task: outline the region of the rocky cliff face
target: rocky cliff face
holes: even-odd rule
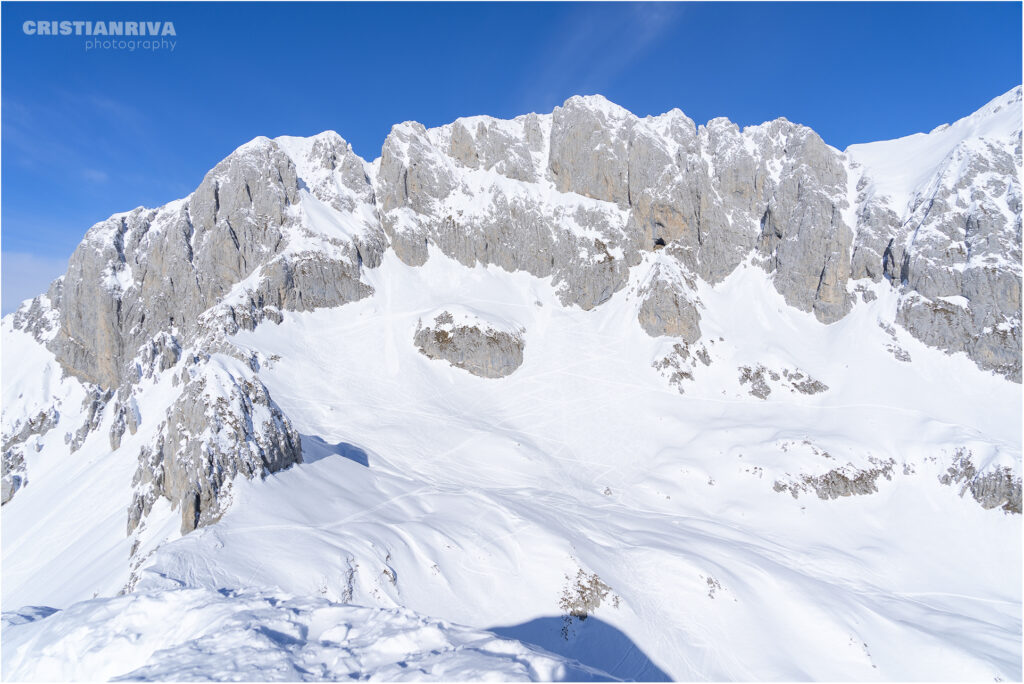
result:
[[[301,445],[288,420],[273,408],[273,421],[256,421],[253,407],[274,405],[259,381],[231,375],[221,383],[183,382],[178,400],[165,417],[140,415],[132,397],[139,381],[175,367],[187,348],[189,360],[204,366],[210,352],[233,351],[224,337],[268,318],[279,321],[280,311],[342,305],[373,292],[359,277],[362,268],[377,265],[388,243],[378,224],[367,166],[337,134],[328,133],[309,139],[257,139],[243,146],[209,172],[193,195],[155,210],[136,209],[93,226],[71,258],[67,274],[13,318],[15,327],[29,332],[50,349],[68,375],[106,390],[94,403],[92,414],[100,417],[107,402],[116,397],[109,445],[116,451],[127,428],[134,434],[139,422],[161,422],[159,442],[140,453],[139,491],[130,509],[129,530],[134,529],[157,496],[165,496],[182,509],[184,531],[215,518],[224,484],[239,472],[251,478],[301,461]],[[5,449],[5,500],[25,481],[20,450]],[[85,424],[73,443],[78,444],[99,424],[99,420]],[[203,425],[218,426],[215,440],[204,433]]]
[[[777,287],[792,305],[815,313],[824,323],[839,319],[848,311],[852,301],[846,290],[852,233],[842,214],[849,206],[844,158],[809,129],[783,120],[743,130],[721,118],[699,128],[678,110],[643,120],[599,97],[572,98],[548,116],[527,115],[508,122],[479,117],[429,131],[416,124],[396,125],[384,146],[378,181],[383,226],[401,258],[412,265],[424,262],[428,242],[467,265],[483,263],[551,278],[562,288],[562,301],[590,310],[626,285],[629,269],[640,262],[640,253],[671,245],[681,265],[710,283],[719,282],[752,254],[774,275]],[[495,152],[495,145],[507,151],[507,158]]]
[[[377,264],[386,244],[378,226],[366,166],[336,134],[325,134],[309,140],[259,138],[241,147],[210,171],[194,194],[155,210],[136,209],[95,225],[72,256],[63,286],[52,287],[48,298],[59,314],[58,334],[47,344],[68,372],[88,382],[111,388],[133,380],[132,360],[139,348],[161,333],[172,333],[183,346],[210,331],[200,324],[202,313],[215,309],[226,318],[225,327],[251,327],[275,311],[340,305],[369,293],[359,279],[360,267]],[[326,212],[346,217],[342,225],[323,225],[308,218]]]
[[[191,195],[157,209],[138,208],[94,225],[73,255],[65,275],[14,315],[12,326],[31,334],[52,352],[64,371],[96,391],[81,441],[109,415],[111,450],[147,423],[154,431],[151,444],[141,450],[128,526],[133,531],[160,496],[181,509],[183,532],[218,518],[231,477],[257,477],[301,461],[300,438],[258,379],[259,361],[234,347],[229,336],[287,312],[339,306],[372,294],[364,270],[377,268],[389,247],[408,265],[425,264],[433,248],[467,266],[483,264],[551,279],[563,304],[593,310],[626,286],[634,269],[643,268],[636,322],[650,335],[678,338],[685,347],[701,340],[698,282],[718,283],[745,262],[764,269],[787,303],[828,324],[842,319],[857,303],[858,281],[888,282],[900,295],[895,321],[923,342],[949,352],[964,352],[981,368],[1021,380],[1021,89],[1017,88],[966,119],[928,134],[837,151],[808,128],[783,119],[743,129],[723,118],[699,126],[678,110],[642,119],[600,97],[573,97],[549,114],[521,116],[509,121],[473,116],[433,130],[409,121],[391,129],[378,160],[367,164],[337,135],[253,140],[218,164]],[[448,327],[437,319],[414,336],[423,352],[488,378],[506,376],[522,363],[523,339],[519,334]],[[4,427],[4,502],[26,483],[24,443],[45,431],[46,415],[39,422]],[[143,379],[173,372],[177,396],[163,415],[145,415],[134,398]],[[242,360],[244,371],[210,364],[216,353]]]
[[[885,279],[902,294],[896,321],[923,342],[950,352],[965,352],[980,366],[1021,382],[1021,88],[1017,88],[953,125],[940,127],[931,133],[883,143],[854,146],[847,152],[852,167],[861,175],[856,185],[857,231],[852,264],[853,278]]]
[[[396,125],[384,146],[377,183],[383,227],[400,257],[410,265],[424,263],[429,243],[466,265],[491,264],[554,279],[565,303],[591,309],[622,288],[641,253],[665,247],[681,270],[714,285],[748,259],[766,269],[788,303],[828,323],[841,319],[854,305],[853,280],[886,280],[902,294],[897,320],[920,340],[950,352],[964,351],[979,365],[1020,382],[1020,91],[1019,87],[972,116],[915,143],[940,150],[922,163],[902,140],[857,147],[846,154],[829,147],[811,130],[783,119],[743,129],[721,118],[699,127],[679,111],[642,119],[598,97],[570,99],[550,115],[527,115],[507,122],[478,116],[430,131],[417,124]],[[685,277],[665,278],[660,264],[639,317],[647,332],[698,339],[699,321]],[[894,187],[892,166],[919,178],[910,189]]]

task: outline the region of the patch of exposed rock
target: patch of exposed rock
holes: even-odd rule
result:
[[[894,327],[883,322],[879,322],[879,325],[887,334],[893,342],[886,345],[886,349],[899,361],[908,363],[912,361],[912,357],[900,344]]]
[[[14,494],[28,483],[23,451],[19,448],[4,449],[2,456],[2,479],[0,479],[0,505],[8,503],[13,498]]]
[[[82,407],[85,418],[75,434],[68,433],[64,438],[72,453],[81,448],[89,434],[97,429],[102,420],[105,409],[114,394],[112,390],[104,390],[97,386],[88,386],[86,395],[82,403]]]
[[[741,385],[750,384],[749,394],[761,399],[766,399],[770,395],[772,391],[767,382],[768,377],[775,381],[780,381],[780,375],[774,371],[768,369],[761,364],[753,368],[745,366],[739,368],[740,373],[739,380]]]
[[[999,508],[1008,513],[1021,514],[1022,483],[1019,476],[1015,477],[1012,469],[1006,466],[988,468],[981,472],[973,462],[971,452],[963,447],[955,452],[951,465],[937,478],[942,485],[958,487],[961,498],[967,493],[985,509]],[[802,475],[795,479],[781,479],[774,482],[773,489],[778,492],[788,492],[796,499],[800,493],[812,491],[821,499],[833,499],[843,496],[872,494],[878,492],[877,483],[881,476],[888,480],[893,480],[895,459],[884,460],[868,458],[873,467],[860,469],[848,464],[842,467],[833,469],[821,475]],[[913,464],[905,463],[902,469],[904,476],[916,473]],[[829,454],[805,442],[816,455],[831,458]],[[785,443],[782,450],[788,450]]]
[[[425,326],[419,326],[414,336],[414,342],[421,353],[432,359],[444,360],[479,377],[500,378],[511,374],[522,364],[525,341],[521,330],[496,325],[470,315],[461,314],[458,318],[449,311],[443,311]]]
[[[426,261],[429,243],[465,264],[486,263],[554,279],[564,303],[588,309],[601,303],[625,285],[628,268],[639,263],[641,252],[668,245],[676,247],[683,267],[712,284],[721,281],[760,245],[761,261],[788,302],[829,322],[842,317],[853,303],[845,288],[849,273],[850,227],[843,224],[842,211],[848,205],[843,157],[807,128],[782,119],[743,130],[722,118],[699,127],[677,110],[643,120],[600,97],[572,97],[549,115],[527,115],[507,122],[483,116],[431,130],[410,122],[394,127],[384,146],[376,184],[383,226],[401,259],[415,266]],[[662,298],[644,317],[656,321],[660,305],[672,306]],[[510,162],[501,164],[493,146],[502,145]],[[673,318],[661,315],[657,328],[673,325]]]
[[[783,377],[791,387],[791,391],[798,392],[807,395],[819,394],[829,390],[828,386],[821,382],[798,370],[783,369],[782,373]]]
[[[135,434],[142,419],[132,393],[138,383],[176,367],[188,346],[196,364],[216,352],[242,357],[226,337],[268,319],[279,322],[283,311],[337,306],[369,295],[373,290],[359,279],[363,268],[378,266],[388,243],[377,218],[374,193],[365,163],[333,132],[306,139],[257,139],[241,147],[211,170],[193,194],[158,209],[136,209],[95,225],[72,255],[66,275],[54,282],[48,293],[23,306],[13,317],[13,327],[30,333],[53,352],[64,370],[87,385],[84,423],[65,439],[73,453],[111,410],[110,447],[117,451],[126,433]],[[201,390],[190,377],[160,429],[162,437],[140,456],[138,483],[143,486],[131,507],[129,529],[134,529],[159,495],[182,507],[184,531],[214,519],[223,508],[225,485],[237,472],[249,477],[277,470],[301,459],[299,440],[256,378]],[[13,494],[22,460],[6,456],[7,492]],[[266,406],[270,416],[253,423],[251,412],[261,413]]]
[[[944,485],[961,487],[959,493],[962,498],[969,491],[973,498],[986,509],[1001,507],[1005,512],[1021,514],[1022,496],[1022,482],[1020,477],[1014,478],[1012,470],[1008,467],[999,467],[980,473],[972,461],[972,453],[968,450],[962,448],[957,450],[952,464],[938,480]]]
[[[586,573],[581,567],[574,578],[566,575],[567,583],[563,590],[559,603],[559,607],[562,612],[562,623],[561,633],[564,639],[569,639],[574,622],[583,622],[595,612],[609,596],[612,607],[619,608],[621,599],[613,593],[611,587],[604,583],[596,573]]]
[[[6,504],[22,486],[28,483],[25,461],[25,451],[31,448],[29,444],[31,438],[43,436],[57,425],[59,414],[56,408],[50,408],[28,419],[22,424],[16,424],[11,434],[5,437],[3,441],[2,464],[2,476],[0,476],[0,504]]]
[[[802,475],[798,480],[786,481],[778,480],[774,482],[773,489],[778,492],[789,492],[794,498],[798,498],[799,493],[813,490],[820,499],[829,500],[844,496],[872,494],[878,492],[877,481],[881,477],[891,481],[895,464],[893,458],[885,461],[869,458],[874,467],[866,469],[858,469],[850,465],[831,470],[821,475]]]
[[[784,368],[780,373],[759,364],[753,367],[747,366],[740,367],[739,381],[741,386],[750,385],[749,394],[761,399],[766,399],[772,392],[773,388],[788,388],[790,392],[797,392],[807,395],[822,393],[828,390],[828,386],[797,369]]]
[[[114,416],[109,435],[110,447],[115,451],[120,448],[122,438],[126,430],[132,435],[136,435],[141,418],[137,403],[132,396],[125,401],[117,403]]]
[[[660,359],[655,361],[652,366],[666,378],[671,386],[675,387],[680,393],[685,393],[685,383],[694,379],[694,371],[696,362],[700,362],[705,366],[710,366],[711,358],[707,350],[703,345],[676,343],[670,352]],[[694,348],[691,354],[691,346]]]
[[[681,338],[685,344],[695,343],[700,337],[701,333],[699,325],[700,317],[694,295],[695,284],[693,278],[684,273],[678,262],[662,261],[653,266],[646,282],[639,291],[641,303],[637,318],[641,326],[651,337],[666,336]]]

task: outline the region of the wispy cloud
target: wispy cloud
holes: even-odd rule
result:
[[[106,183],[109,179],[109,175],[104,171],[91,168],[87,168],[82,171],[83,178],[88,181],[94,183]]]
[[[678,3],[652,3],[606,4],[602,3],[570,5],[573,10],[565,25],[555,32],[555,36],[537,58],[538,68],[522,89],[522,98],[527,107],[542,101],[546,105],[558,104],[569,95],[601,93],[608,90],[627,70],[657,47],[660,41],[666,37],[685,9]]]
[[[52,281],[62,274],[67,268],[68,260],[56,258],[39,256],[31,253],[5,251],[0,256],[0,306],[3,315],[15,311],[24,300],[32,298],[46,291]]]
[[[68,178],[80,177],[95,184],[110,181],[110,173],[96,166],[114,167],[126,136],[135,144],[147,138],[147,120],[142,111],[132,106],[92,93],[50,88],[31,98],[17,98],[5,97],[3,115],[4,155],[12,162],[25,169],[64,168]],[[61,131],[61,136],[54,135],[53,131]],[[81,144],[68,144],[76,139]]]

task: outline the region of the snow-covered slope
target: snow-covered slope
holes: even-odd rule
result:
[[[722,119],[697,128],[678,111],[642,120],[600,98],[575,98],[552,114],[504,122],[479,116],[429,131],[416,124],[396,125],[379,161],[364,164],[337,135],[253,141],[216,167],[191,197],[158,210],[136,210],[93,227],[61,282],[3,322],[3,676],[8,679],[184,678],[581,679],[1018,679],[1021,671],[1021,389],[1012,377],[1020,367],[1020,251],[989,259],[1019,226],[1020,89],[961,121],[930,134],[838,152],[784,119],[741,131]],[[920,233],[947,227],[915,218],[926,202],[966,216],[966,262],[940,260]],[[892,278],[872,240],[895,241],[907,231],[908,278]],[[966,311],[922,323],[923,300]],[[968,147],[972,160],[950,183],[950,160]]]
[[[539,680],[543,681],[610,680],[607,674],[509,639],[423,617],[403,609],[371,609],[333,603],[318,597],[300,598],[196,589],[178,589],[85,601],[65,611],[30,609],[4,614],[4,627],[10,629],[5,646],[5,677],[18,680],[243,681],[318,681],[354,678],[381,681]]]
[[[994,99],[976,112],[951,124],[944,124],[929,133],[918,133],[894,140],[849,146],[846,152],[852,162],[865,168],[865,173],[877,187],[877,192],[888,197],[894,210],[905,217],[916,195],[924,190],[943,163],[960,147],[967,147],[979,140],[994,140],[1006,142],[1010,146],[1019,144],[1022,121],[1020,90],[1016,90]]]

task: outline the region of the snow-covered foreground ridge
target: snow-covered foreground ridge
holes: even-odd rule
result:
[[[523,680],[562,681],[569,679],[612,681],[607,674],[494,634],[427,619],[403,609],[376,609],[342,605],[318,597],[301,599],[198,589],[179,589],[84,601],[64,611],[30,609],[3,615],[10,641],[4,646],[7,679],[63,681],[80,680],[227,680],[234,681],[371,679],[381,681]]]
[[[364,163],[338,135],[252,140],[216,166],[190,196],[153,210],[136,209],[93,226],[52,288],[3,320],[3,676],[8,679],[187,678],[311,679],[356,676],[389,679],[1021,679],[1021,88],[1017,88],[954,124],[903,139],[834,150],[810,130],[782,119],[742,130],[722,118],[699,127],[677,110],[643,120],[599,97],[572,98],[552,113],[501,120],[474,116],[437,129],[395,125],[377,161]]]

